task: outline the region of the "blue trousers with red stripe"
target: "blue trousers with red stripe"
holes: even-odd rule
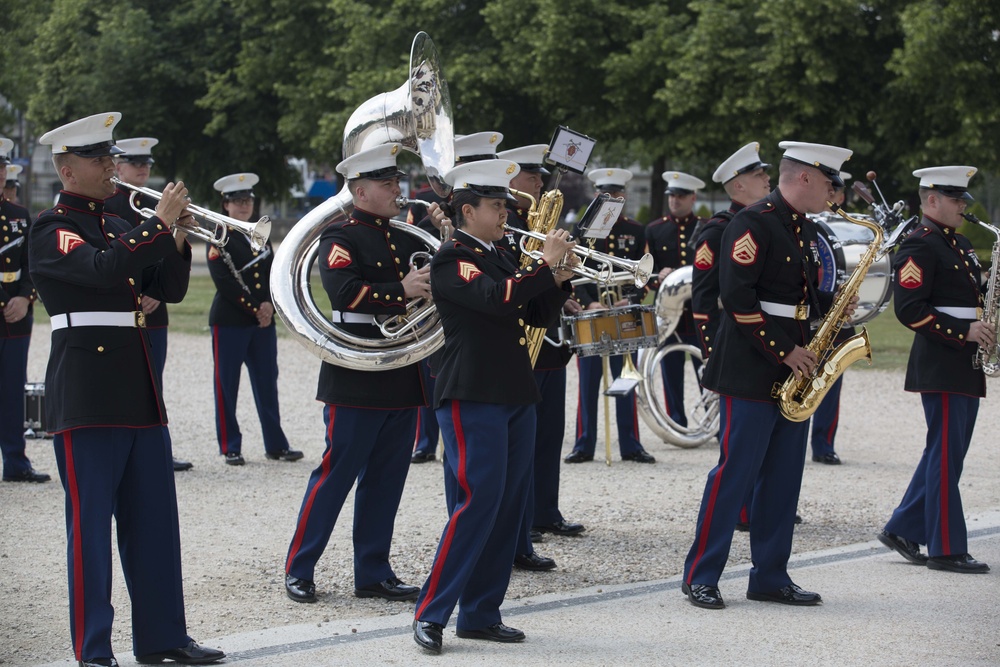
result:
[[[297,578],[313,580],[316,565],[327,545],[347,496],[357,481],[353,530],[355,588],[371,585],[395,576],[388,561],[395,520],[409,466],[410,449],[416,422],[416,408],[392,410],[339,406],[326,404],[323,411],[326,428],[326,447],[319,466],[311,473],[286,561],[286,573]]]
[[[428,406],[418,408],[418,417],[415,441],[413,449],[416,452],[433,454],[437,451],[440,431],[434,409]],[[434,396],[435,378],[431,373],[429,359],[420,362],[420,369],[423,376],[425,388],[428,396]]]
[[[929,555],[933,557],[964,554],[968,552],[966,524],[958,485],[976,422],[980,402],[980,398],[952,393],[929,393],[921,393],[927,428],[926,445],[919,463],[901,502],[886,525],[884,530],[927,546]]]
[[[163,382],[163,374],[166,361],[168,345],[168,327],[147,328],[147,333],[150,343],[156,376],[162,392]],[[168,427],[164,427],[165,437],[167,438],[168,446],[172,449],[172,440],[171,440]]]
[[[242,435],[236,416],[236,407],[239,391],[241,368],[246,364],[257,411],[261,424],[263,441],[266,452],[276,454],[289,449],[288,441],[281,427],[277,385],[278,373],[276,331],[274,325],[263,328],[258,327],[212,326],[213,354],[215,368],[214,385],[217,436],[221,455],[231,452],[242,453]]]
[[[578,357],[579,393],[576,440],[574,450],[590,457],[594,456],[597,440],[598,401],[602,391],[602,357],[596,356]],[[633,454],[643,448],[639,440],[638,418],[635,391],[628,395],[615,397],[616,417],[620,452],[622,456]],[[609,384],[620,375],[623,364],[623,355],[609,357],[610,375]],[[637,360],[637,355],[633,354],[633,362]]]
[[[26,374],[30,336],[9,338],[0,338],[0,451],[3,457],[3,476],[14,476],[31,469],[31,464],[26,454],[26,445],[24,435],[25,411],[24,413]]]
[[[687,354],[674,353],[663,356],[660,363],[663,379],[665,407],[667,413],[673,421],[682,426],[687,426],[687,417],[684,400],[684,363],[689,358]],[[681,335],[675,333],[672,338],[672,342],[680,342],[700,348],[700,344],[696,335]],[[692,357],[691,364],[696,373],[703,363]]]
[[[66,496],[66,517],[70,623],[74,651],[77,661],[112,657],[111,632],[114,612],[111,602],[112,570],[111,545],[111,518],[115,517],[120,558],[131,601],[134,654],[145,655],[184,646],[189,642],[184,611],[177,504],[171,455],[163,426],[143,428],[100,427],[72,429],[55,435],[54,446],[59,473]]]
[[[792,583],[787,573],[787,563],[790,556],[796,510],[803,471],[806,446],[807,422],[795,423],[782,417],[776,403],[740,399],[722,395],[720,399],[720,417],[723,425],[719,463],[709,473],[696,526],[695,540],[685,561],[684,581],[690,585],[697,584],[716,586],[726,565],[737,520],[749,490],[753,489],[753,500],[750,512],[750,544],[753,563],[747,588],[751,592],[772,592]]]
[[[840,399],[843,381],[843,376],[840,376],[830,389],[812,416],[811,427],[811,448],[813,456],[821,456],[835,453],[834,442],[839,422],[839,415]]]
[[[465,630],[482,629],[501,621],[500,608],[509,584],[519,527],[523,516],[529,482],[536,410],[534,405],[505,405],[448,400],[436,409],[446,451],[445,461],[458,483],[457,501],[442,534],[429,577],[424,584],[416,603],[415,619],[446,625],[456,605],[460,606],[456,627]]]

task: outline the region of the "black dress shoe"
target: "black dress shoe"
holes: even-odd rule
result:
[[[185,471],[193,468],[193,464],[191,462],[175,458],[173,458],[172,461],[173,469],[175,472],[180,471]]]
[[[51,480],[51,475],[44,473],[40,473],[31,468],[30,468],[22,472],[11,475],[3,475],[2,479],[6,482],[24,482],[39,483],[46,482]]]
[[[544,537],[541,531],[537,530],[536,528],[532,528],[529,532],[529,539],[533,544],[537,543],[544,542]]]
[[[622,461],[631,461],[641,463],[655,463],[655,458],[642,448],[636,451],[622,456]]]
[[[767,601],[796,606],[812,606],[822,604],[822,597],[817,593],[806,591],[794,584],[790,584],[776,591],[767,593],[755,592],[747,592],[747,599],[757,601]]]
[[[514,566],[520,569],[531,571],[547,571],[555,568],[556,564],[553,559],[542,556],[535,552],[530,554],[515,556],[514,562]]]
[[[593,461],[594,457],[594,454],[587,455],[580,451],[574,450],[564,458],[564,462],[569,463],[579,463]]]
[[[927,567],[931,569],[949,571],[959,573],[985,573],[990,571],[989,566],[985,563],[977,561],[968,554],[961,554],[957,555],[952,555],[927,558]]]
[[[525,635],[523,631],[513,628],[507,626],[501,622],[480,630],[470,630],[456,629],[457,638],[480,639],[498,642],[510,643],[524,641]]]
[[[414,632],[414,639],[419,646],[436,653],[440,653],[442,648],[443,626],[440,624],[426,621],[414,620],[412,625]]]
[[[812,461],[829,465],[840,465],[841,461],[839,457],[836,453],[829,453],[825,454],[812,456]]]
[[[275,453],[269,452],[265,453],[266,458],[270,460],[277,460],[290,462],[301,460],[304,456],[302,451],[290,449],[286,449]]]
[[[735,524],[735,530],[741,532],[750,532],[750,526],[749,522],[744,522],[740,521]]]
[[[796,514],[794,520],[794,524],[798,525],[803,523],[803,521],[802,517],[798,514]]]
[[[165,660],[169,660],[175,663],[195,665],[216,663],[225,657],[225,653],[220,650],[200,646],[192,640],[185,646],[161,652],[137,657],[137,662],[141,664],[157,664]]]
[[[225,456],[225,464],[233,466],[241,466],[245,464],[245,461],[240,452],[227,452]]]
[[[118,661],[113,657],[109,658],[104,658],[92,659],[78,662],[78,667],[118,667]]]
[[[416,600],[420,591],[419,587],[406,584],[396,577],[392,577],[381,582],[364,587],[356,588],[354,592],[355,596],[361,598],[379,598],[390,601],[409,601]]]
[[[285,588],[287,596],[293,601],[307,603],[316,602],[315,587],[314,581],[297,578],[290,575],[286,575],[285,580]]]
[[[887,547],[896,551],[905,559],[913,564],[923,565],[928,563],[928,557],[920,552],[920,548],[918,544],[904,537],[898,536],[883,530],[877,537],[880,542]]]
[[[411,463],[418,464],[436,460],[434,452],[425,452],[417,450],[412,453],[411,458]]]
[[[542,525],[536,525],[533,529],[543,533],[550,533],[563,536],[575,536],[585,531],[585,527],[581,524],[567,522],[563,518],[553,523]]]
[[[725,604],[718,587],[699,584],[695,584],[690,586],[686,583],[682,583],[681,591],[687,596],[691,604],[698,607],[709,609],[723,609]]]

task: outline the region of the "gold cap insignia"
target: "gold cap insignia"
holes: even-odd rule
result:
[[[62,151],[64,152],[68,151],[68,147],[64,145],[61,148]]]
[[[393,145],[390,152],[390,155],[395,156],[398,151],[398,145]]]
[[[674,173],[672,177],[672,179],[679,179],[680,174],[678,173]]]
[[[517,165],[512,164],[511,165],[510,164],[506,170],[507,175],[508,174],[512,174],[515,170]]]
[[[976,172],[978,170],[974,169],[971,169],[967,174],[967,178],[971,178]]]
[[[143,140],[140,145],[140,146],[144,147],[148,145],[149,142],[145,140]]]
[[[498,137],[497,134],[493,134],[489,139],[489,143],[492,144],[496,143],[498,141]]]
[[[113,125],[115,121],[115,119],[113,115],[109,115],[106,120],[104,124],[105,127],[109,127]]]
[[[243,182],[245,179],[245,175],[241,174],[238,178],[239,183],[240,182]]]
[[[607,176],[612,176],[614,172],[613,171],[612,169],[608,169],[606,173]]]

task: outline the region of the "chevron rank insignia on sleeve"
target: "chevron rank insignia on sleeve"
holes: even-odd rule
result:
[[[922,285],[922,270],[916,263],[911,256],[904,265],[899,269],[899,285],[908,289],[916,289]]]
[[[63,229],[59,229],[57,238],[59,251],[64,255],[66,255],[77,247],[85,243],[81,237],[74,232]]]
[[[350,265],[352,262],[351,254],[347,249],[334,243],[327,258],[328,267],[331,269],[335,269],[344,268]]]
[[[752,265],[756,259],[758,250],[758,246],[750,231],[748,229],[734,244],[732,252],[732,259],[738,264],[745,266]]]
[[[702,270],[710,269],[714,263],[714,255],[707,242],[703,242],[696,252],[695,259],[695,267]]]
[[[460,277],[467,283],[471,282],[475,278],[483,272],[474,263],[466,261],[458,261],[458,272]]]

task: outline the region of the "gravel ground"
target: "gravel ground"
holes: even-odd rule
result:
[[[284,427],[292,445],[305,451],[305,460],[294,463],[265,461],[248,381],[244,375],[238,413],[244,433],[245,467],[231,468],[218,455],[214,436],[210,338],[172,333],[165,382],[175,454],[194,462],[195,469],[177,475],[189,633],[197,640],[288,625],[393,614],[407,609],[404,603],[354,599],[350,523],[352,496],[316,573],[320,602],[305,606],[288,601],[283,592],[283,562],[309,472],[318,462],[324,446],[320,404],[314,400],[318,361],[288,337],[279,338],[280,396]],[[562,466],[561,508],[566,518],[584,523],[588,531],[580,538],[547,537],[536,550],[557,560],[558,568],[550,573],[514,572],[508,596],[514,599],[593,586],[663,579],[679,574],[691,539],[705,476],[719,455],[713,442],[689,451],[663,444],[641,424],[643,444],[658,460],[654,466],[617,461],[610,468],[600,462]],[[918,396],[902,392],[903,373],[851,369],[846,378],[837,448],[845,464],[836,468],[807,462],[799,511],[806,521],[796,530],[796,553],[869,540],[881,528],[902,494],[923,447],[924,424]],[[68,624],[63,490],[57,481],[42,485],[0,484],[0,590],[4,607],[0,620],[0,663],[23,665],[72,658]],[[412,466],[396,525],[392,564],[402,580],[420,585],[427,574],[446,514],[439,463]],[[994,452],[999,415],[994,398],[984,401],[961,483],[965,510],[969,514],[1000,508],[1000,463]],[[123,657],[130,653],[130,607],[123,579],[116,562],[114,587],[116,652]],[[28,380],[42,381],[48,352],[48,326],[37,326],[30,355]],[[27,450],[36,468],[57,475],[50,440],[30,440]],[[747,537],[737,534],[730,562],[747,562],[749,555]],[[567,395],[568,435],[575,418],[576,391]],[[576,385],[575,365],[570,366],[569,387]],[[563,452],[573,445],[569,434]]]

